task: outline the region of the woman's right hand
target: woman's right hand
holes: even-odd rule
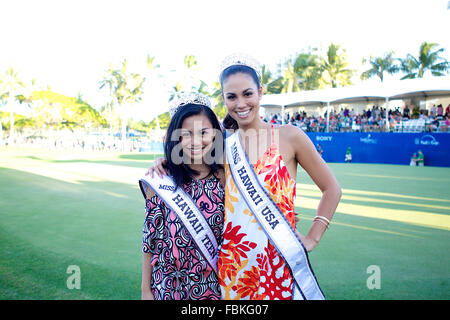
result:
[[[158,174],[159,177],[162,178],[162,175],[167,175],[167,173],[164,167],[167,161],[166,159],[161,157],[156,159],[153,164],[148,170],[145,175],[149,175],[153,178],[154,177],[154,173]]]

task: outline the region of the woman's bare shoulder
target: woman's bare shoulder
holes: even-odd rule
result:
[[[286,125],[279,126],[280,138],[282,138],[282,140],[284,140],[289,143],[299,142],[303,141],[307,138],[308,138],[306,134],[300,128],[290,124],[286,124]]]
[[[310,156],[315,156],[316,150],[312,141],[304,131],[298,127],[288,124],[280,127],[280,138],[279,136],[280,144],[284,145],[286,149],[293,153],[298,161],[304,161],[311,158]]]

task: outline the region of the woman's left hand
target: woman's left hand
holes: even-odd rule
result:
[[[299,237],[304,246],[307,251],[307,252],[311,252],[317,245],[317,242],[307,236],[306,237],[301,234],[300,233],[298,230],[295,230],[295,231]]]
[[[317,246],[317,242],[313,240],[308,237],[305,237],[303,241],[302,241],[305,248],[308,252],[310,252]]]

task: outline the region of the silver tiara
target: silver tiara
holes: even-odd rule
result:
[[[185,93],[183,92],[174,97],[169,107],[169,111],[170,117],[173,117],[176,112],[182,107],[189,104],[194,104],[206,106],[210,108],[211,108],[211,104],[210,100],[206,95],[199,93],[195,92]]]
[[[221,76],[224,70],[231,66],[236,65],[243,65],[252,68],[256,73],[259,80],[261,81],[262,76],[261,75],[261,66],[259,62],[257,60],[250,56],[246,54],[242,53],[235,53],[226,57],[221,64],[220,75]]]

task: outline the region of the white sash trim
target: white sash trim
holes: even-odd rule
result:
[[[253,168],[249,163],[247,156],[242,145],[238,130],[226,139],[226,155],[232,177],[235,183],[251,211],[271,242],[289,267],[294,281],[294,286],[293,299],[298,300],[323,300],[325,298],[320,288],[310,265],[307,252],[294,230],[278,207],[269,196],[266,190],[261,184]]]
[[[145,199],[147,194],[147,188],[151,188],[164,202],[170,209],[176,213],[191,236],[194,242],[197,246],[204,257],[218,275],[218,246],[217,241],[207,221],[191,197],[185,191],[176,187],[171,177],[165,176],[161,178],[157,176],[152,178],[145,176],[139,180],[139,185]]]

